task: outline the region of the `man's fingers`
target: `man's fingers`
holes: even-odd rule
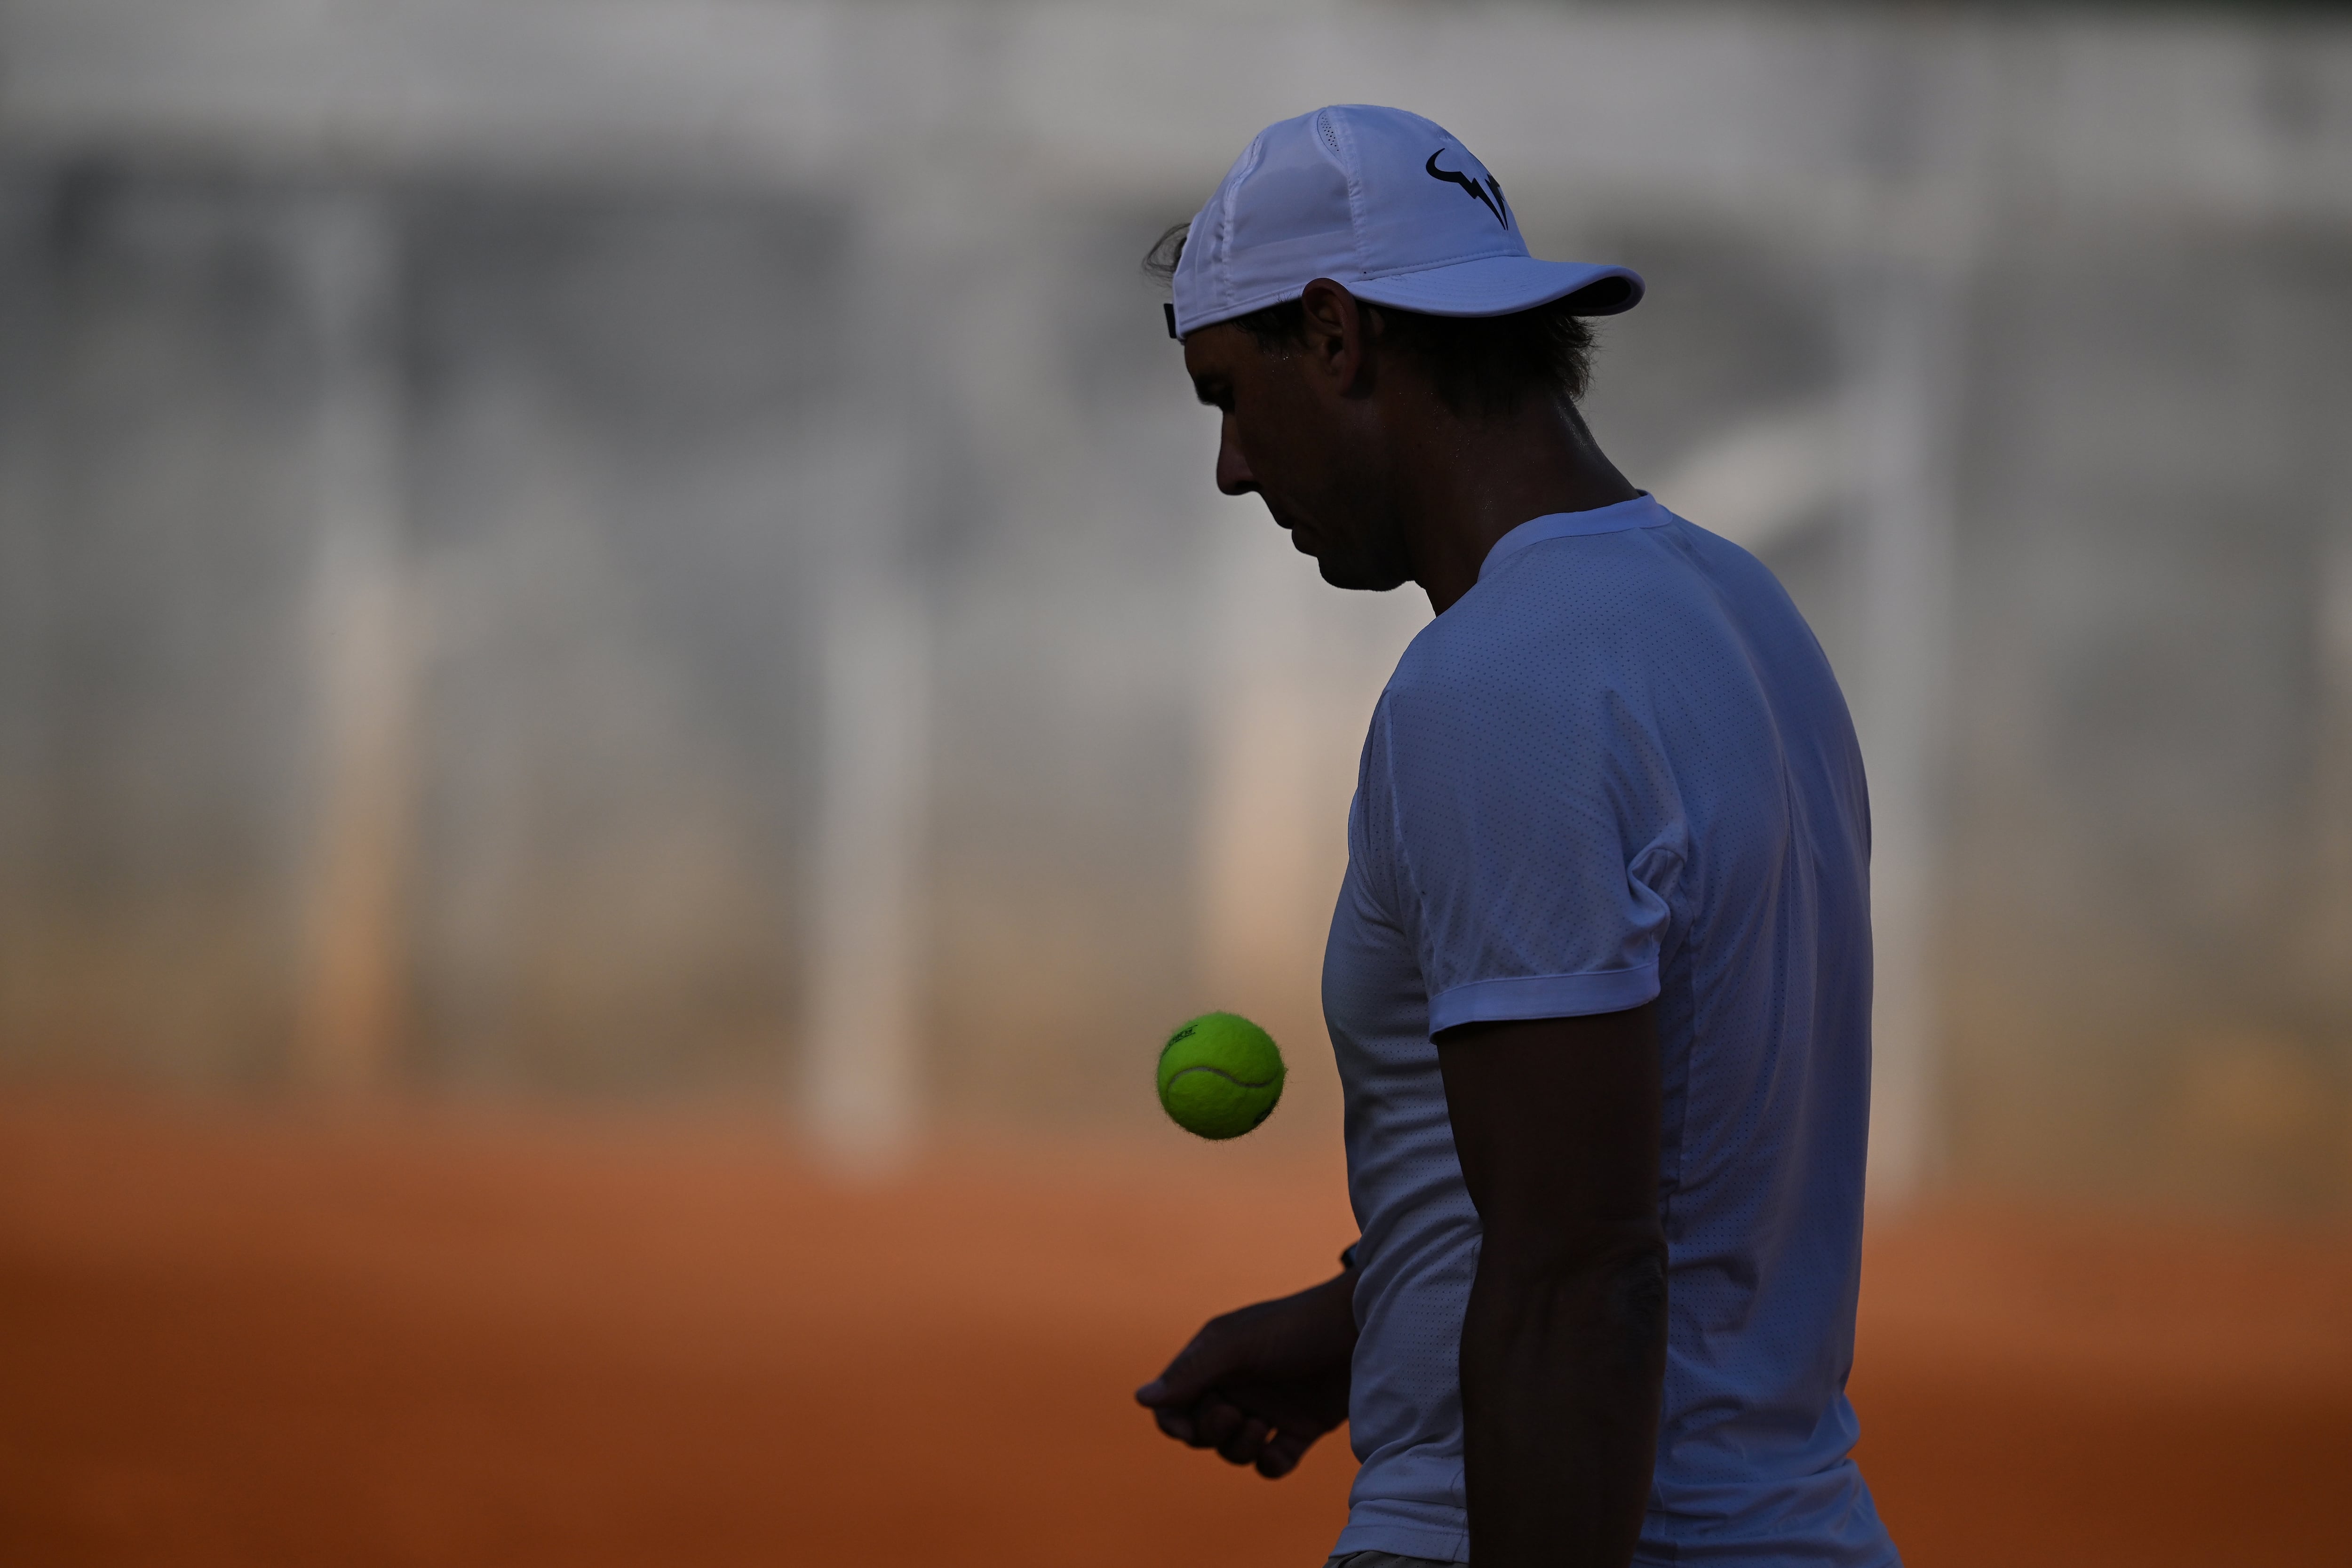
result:
[[[1251,1463],[1270,1431],[1265,1423],[1223,1398],[1212,1394],[1192,1405],[1162,1404],[1153,1406],[1155,1425],[1167,1436],[1195,1448],[1217,1448],[1235,1463]]]
[[[1256,1458],[1256,1468],[1260,1474],[1269,1479],[1278,1479],[1295,1468],[1307,1450],[1316,1439],[1315,1435],[1285,1429],[1274,1436]]]
[[[1229,1463],[1238,1466],[1254,1464],[1265,1446],[1272,1430],[1264,1420],[1254,1415],[1247,1417],[1234,1432],[1218,1446],[1218,1454]]]
[[[1244,1428],[1250,1418],[1237,1407],[1221,1399],[1212,1398],[1202,1403],[1193,1413],[1193,1434],[1187,1441],[1193,1447],[1221,1449]]]
[[[1268,1420],[1213,1394],[1189,1406],[1163,1403],[1154,1408],[1154,1421],[1163,1434],[1192,1447],[1214,1449],[1225,1461],[1239,1466],[1255,1466],[1266,1479],[1277,1479],[1296,1468],[1305,1452],[1321,1434],[1312,1429],[1276,1429]]]

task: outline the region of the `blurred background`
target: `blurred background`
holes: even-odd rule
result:
[[[0,1529],[45,1562],[1315,1562],[1339,1522],[1347,1458],[1335,1445],[1276,1489],[1153,1441],[1120,1402],[1205,1313],[1308,1280],[1349,1237],[1316,982],[1363,721],[1426,602],[1328,591],[1253,502],[1215,495],[1213,441],[1137,261],[1265,122],[1336,100],[1402,104],[1446,123],[1506,178],[1537,254],[1632,264],[1650,295],[1605,330],[1590,421],[1632,479],[1768,561],[1813,622],[1854,708],[1872,778],[1879,969],[1871,1255],[1857,1380],[1869,1473],[1913,1562],[2241,1562],[2317,1552],[2326,1481],[2352,1459],[2352,19],[2327,6],[1213,4],[1023,0],[9,0],[0,3]],[[1294,1065],[1285,1108],[1244,1149],[1207,1151],[1159,1120],[1148,1065],[1169,1026],[1213,1005],[1266,1021]]]

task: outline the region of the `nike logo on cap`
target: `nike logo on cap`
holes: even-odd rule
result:
[[[1484,189],[1475,178],[1462,172],[1440,169],[1437,165],[1437,158],[1444,151],[1443,147],[1430,154],[1424,171],[1433,179],[1459,185],[1469,195],[1486,206],[1503,227],[1509,227],[1507,205],[1504,200],[1498,180],[1489,174]],[[1488,187],[1492,192],[1492,200],[1488,194]]]

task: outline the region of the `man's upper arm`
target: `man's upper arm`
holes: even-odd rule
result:
[[[1530,694],[1527,681],[1448,668],[1408,674],[1402,665],[1369,732],[1349,838],[1351,859],[1417,952],[1433,1028],[1443,1037],[1474,1025],[1628,1012],[1655,998],[1687,850],[1687,831],[1670,775],[1652,764],[1657,745],[1639,716],[1596,698],[1561,697],[1554,683]]]
[[[1657,1247],[1661,1093],[1656,1003],[1591,1016],[1466,1024],[1440,1033],[1436,1041],[1458,1157],[1488,1245],[1539,1273],[1575,1268]]]

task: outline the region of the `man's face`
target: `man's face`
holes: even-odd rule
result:
[[[1370,398],[1348,395],[1328,374],[1319,374],[1314,344],[1265,350],[1243,329],[1228,321],[1195,331],[1184,339],[1185,363],[1200,400],[1221,413],[1221,439],[1216,466],[1217,487],[1226,495],[1259,494],[1277,524],[1291,531],[1295,548],[1316,558],[1322,576],[1335,586],[1385,592],[1412,579],[1412,569],[1390,497],[1375,410]]]

